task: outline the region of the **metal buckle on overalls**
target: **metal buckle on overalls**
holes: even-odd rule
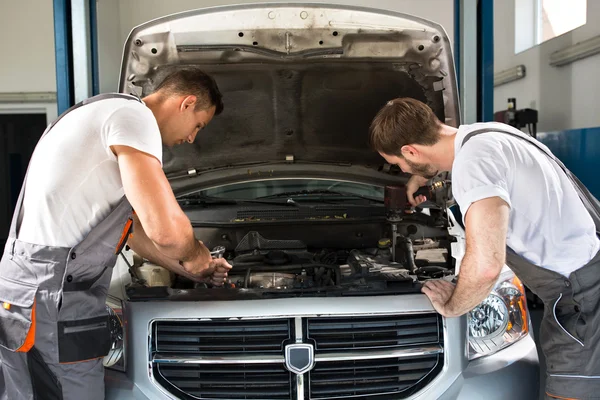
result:
[[[12,238],[8,239],[12,241],[9,246],[9,252],[8,250],[10,260],[14,260],[13,259],[15,253],[16,239]]]

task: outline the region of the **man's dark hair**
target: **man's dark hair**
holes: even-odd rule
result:
[[[378,113],[372,121],[369,132],[369,143],[374,150],[389,155],[402,156],[401,150],[403,146],[411,144],[432,145],[438,142],[440,138],[439,131],[439,120],[429,106],[413,98],[398,98],[388,102]]]
[[[194,110],[200,110],[207,109],[214,105],[216,109],[215,115],[219,115],[223,110],[223,105],[222,96],[214,79],[199,68],[184,68],[170,74],[158,85],[154,92],[162,91],[165,95],[194,95],[198,99]]]

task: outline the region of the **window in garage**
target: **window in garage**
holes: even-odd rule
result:
[[[585,25],[586,21],[586,12],[587,0],[538,0],[539,13],[537,27],[537,44],[538,44],[570,31],[578,27]]]
[[[544,42],[571,31],[586,24],[587,16],[587,0],[515,0],[515,53],[521,52]]]

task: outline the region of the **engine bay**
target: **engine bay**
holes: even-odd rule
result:
[[[229,261],[234,267],[226,284],[228,288],[263,289],[275,289],[279,290],[339,287],[374,287],[385,288],[396,283],[411,283],[430,278],[451,275],[452,271],[448,263],[448,252],[442,243],[426,239],[413,241],[408,238],[399,246],[405,250],[398,254],[397,260],[392,260],[391,240],[383,238],[373,248],[345,250],[339,249],[323,249],[313,252],[302,250],[256,250],[245,253],[239,253]],[[251,232],[253,236],[258,232]]]
[[[129,267],[132,283],[126,288],[130,300],[155,298],[184,299],[227,299],[301,296],[346,295],[412,293],[420,292],[421,283],[428,279],[454,279],[455,263],[451,253],[452,244],[457,239],[449,233],[450,221],[445,207],[433,204],[427,209],[409,207],[405,186],[385,186],[385,204],[369,204],[366,208],[372,213],[365,215],[352,213],[347,205],[335,207],[327,203],[327,210],[337,212],[344,206],[350,217],[325,219],[319,218],[285,220],[288,215],[275,206],[269,206],[270,220],[260,221],[255,218],[234,220],[229,222],[207,221],[205,213],[215,212],[213,206],[204,209],[195,203],[187,210],[196,234],[211,251],[212,257],[224,257],[233,267],[223,285],[216,286],[177,275],[134,254],[134,262]],[[266,210],[265,205],[252,205],[229,204],[232,210],[254,216]],[[432,196],[434,190],[444,189],[444,185],[430,188],[428,198],[441,196]],[[320,203],[313,206],[324,209]]]
[[[450,238],[412,238],[401,236],[396,242],[396,250],[392,250],[393,240],[384,236],[371,246],[360,248],[310,248],[301,240],[279,239],[267,239],[257,231],[249,231],[239,242],[235,249],[217,248],[218,256],[225,257],[233,267],[224,286],[215,286],[202,282],[194,282],[138,257],[132,268],[132,282],[127,291],[132,299],[167,295],[172,298],[179,296],[186,298],[192,295],[203,297],[209,293],[220,298],[268,297],[334,294],[374,294],[407,293],[420,291],[420,283],[428,279],[447,277],[452,280],[454,272],[454,260],[450,255]]]

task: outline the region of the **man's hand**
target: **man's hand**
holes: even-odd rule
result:
[[[408,182],[406,186],[408,200],[410,204],[414,207],[427,200],[425,196],[421,195],[414,197],[415,192],[421,187],[426,185],[429,180],[425,178],[418,175],[412,175]]]
[[[213,271],[211,276],[207,279],[207,283],[211,283],[213,285],[218,286],[222,286],[226,280],[228,275],[228,272],[232,267],[225,259],[221,258],[216,258],[211,261],[209,268]]]
[[[446,306],[454,291],[455,285],[445,280],[439,279],[441,280],[428,280],[423,284],[422,291],[430,300],[436,311],[444,317],[455,317],[459,315],[454,315]]]
[[[201,241],[198,241],[202,249],[198,257],[191,261],[180,263],[188,273],[197,277],[206,282],[216,286],[222,286],[226,280],[229,271],[232,267],[224,258],[212,258],[208,249]]]

